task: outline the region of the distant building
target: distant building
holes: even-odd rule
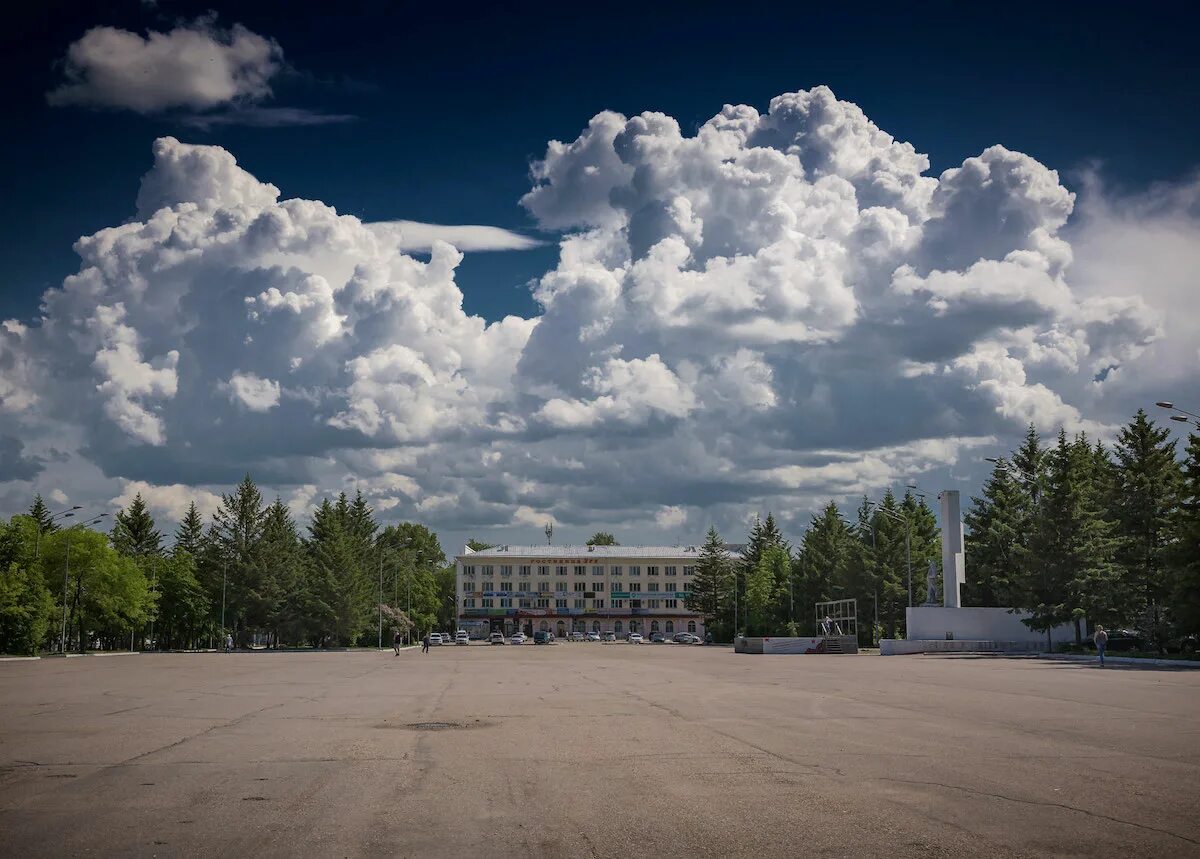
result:
[[[457,613],[460,627],[478,634],[497,631],[507,634],[547,630],[562,638],[572,632],[612,632],[617,635],[690,632],[703,635],[703,618],[685,608],[685,600],[691,589],[699,547],[621,546],[502,546],[477,551],[466,548],[455,560]]]

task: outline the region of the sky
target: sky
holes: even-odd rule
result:
[[[453,550],[470,534],[495,542],[540,542],[547,521],[565,543],[608,529],[626,543],[697,542],[712,523],[737,540],[754,514],[771,510],[796,538],[815,509],[905,487],[975,493],[992,457],[1014,448],[1028,424],[1109,440],[1136,409],[1167,398],[1199,411],[1200,271],[1200,64],[1189,38],[1196,23],[1186,4],[855,7],[852,13],[819,5],[607,5],[602,16],[557,6],[468,11],[372,2],[319,7],[293,3],[200,4],[129,1],[20,8],[0,58],[7,79],[0,302],[0,514],[22,511],[38,491],[54,505],[113,512],[140,491],[168,531],[193,498],[206,514],[247,471],[304,518],[324,494],[363,490],[384,521],[421,520]]]

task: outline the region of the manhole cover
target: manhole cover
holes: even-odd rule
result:
[[[462,724],[453,722],[419,722],[417,723],[409,723],[406,727],[416,730],[444,730],[455,729],[465,727]]]

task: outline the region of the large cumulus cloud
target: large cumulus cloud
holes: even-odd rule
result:
[[[355,483],[392,516],[419,516],[444,531],[529,529],[542,520],[580,527],[621,524],[642,534],[715,520],[729,525],[757,505],[797,518],[828,496],[846,497],[965,461],[978,447],[1015,436],[1028,423],[1105,431],[1094,412],[1110,381],[1126,378],[1161,332],[1161,313],[1129,289],[1078,288],[1072,281],[1073,249],[1065,235],[1076,201],[1053,170],[997,145],[934,178],[924,155],[875,126],[861,110],[820,87],[774,98],[767,111],[728,105],[691,135],[668,115],[600,113],[573,142],[551,142],[521,203],[543,229],[561,233],[559,263],[537,281],[538,318],[487,322],[464,312],[454,273],[462,253],[436,237],[403,238],[404,223],[366,224],[321,202],[282,198],[279,189],[245,172],[225,150],[160,139],[132,221],[79,240],[81,270],[45,296],[40,321],[0,327],[0,410],[26,432],[49,421],[73,429],[77,459],[99,468],[119,499],[133,486],[175,510],[182,485],[221,488],[248,470],[301,504],[320,488]]]

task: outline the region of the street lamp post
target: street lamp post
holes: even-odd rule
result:
[[[224,638],[226,634],[225,626],[226,604],[227,568],[227,559],[223,563],[222,598],[221,625],[221,634]],[[224,640],[219,644],[224,645]]]
[[[47,524],[53,523],[57,518],[70,518],[75,516],[74,511],[81,509],[81,507],[77,505],[52,515],[47,520]],[[42,524],[39,519],[35,524],[35,562],[40,556],[40,538],[42,531]]]
[[[69,576],[69,560],[70,540],[73,530],[78,527],[87,527],[97,523],[109,514],[103,513],[84,523],[78,523],[67,530],[65,561],[64,567],[63,606],[60,648],[60,652],[65,656],[67,620],[67,595]],[[81,650],[83,644],[81,640]]]
[[[378,648],[382,650],[382,611],[383,589],[383,553],[382,544],[380,544],[379,553],[379,595],[378,618]]]

